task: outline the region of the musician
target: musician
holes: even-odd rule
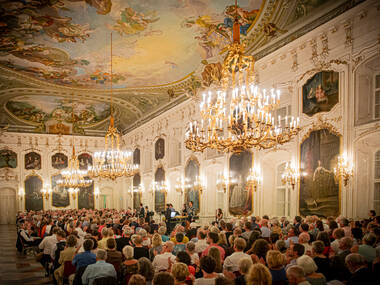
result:
[[[219,223],[220,221],[221,220],[223,219],[223,212],[221,208],[217,209],[215,219],[217,220],[215,221]]]
[[[141,218],[145,219],[145,215],[146,216],[144,207],[142,203],[140,203],[139,213],[138,214],[139,218]]]
[[[187,212],[187,207],[186,203],[182,205],[184,206],[183,207],[181,211],[182,215],[183,216],[187,216],[188,215]]]
[[[194,215],[195,217],[195,209],[193,205],[193,202],[191,201],[188,202],[187,213],[189,222],[192,222],[193,220]]]

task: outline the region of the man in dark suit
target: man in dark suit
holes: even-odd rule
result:
[[[138,214],[139,218],[141,218],[145,219],[145,210],[142,203],[140,203],[139,213]]]
[[[123,232],[123,236],[121,237],[116,239],[117,248],[117,252],[118,251],[122,252],[123,248],[128,245],[131,245],[130,242],[131,235],[133,234],[133,230],[129,227],[125,227]]]
[[[349,279],[347,284],[350,285],[374,284],[375,284],[373,279],[372,272],[368,269],[366,261],[363,256],[357,253],[352,253],[347,256],[345,260],[347,267],[352,274],[350,279]]]

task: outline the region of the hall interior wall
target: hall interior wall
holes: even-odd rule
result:
[[[379,63],[380,53],[380,8],[378,2],[369,0],[361,4],[297,39],[256,62],[255,69],[257,82],[262,87],[280,89],[282,93],[281,106],[291,105],[291,115],[300,117],[303,129],[298,137],[291,142],[275,150],[255,152],[255,162],[261,166],[263,174],[263,183],[254,194],[253,214],[258,215],[268,214],[272,216],[278,215],[276,208],[277,197],[276,190],[276,168],[283,163],[292,160],[299,166],[299,155],[300,143],[307,132],[314,126],[318,127],[322,122],[326,122],[336,129],[342,136],[343,149],[354,164],[354,176],[347,186],[341,189],[341,214],[350,217],[365,217],[369,209],[374,207],[375,184],[374,171],[374,155],[380,148],[380,118],[376,119],[373,113],[374,99],[373,82],[375,74],[380,71]],[[185,148],[183,143],[187,125],[190,120],[199,120],[198,101],[194,98],[176,106],[123,136],[126,146],[132,150],[138,147],[141,151],[141,177],[146,190],[142,196],[143,204],[154,209],[154,198],[149,190],[156,168],[161,165],[165,170],[169,186],[167,201],[173,203],[176,209],[180,209],[185,197],[173,191],[177,178],[184,174],[185,165],[189,158],[195,157],[200,164],[200,175],[206,185],[201,197],[200,216],[202,221],[214,219],[216,208],[222,208],[226,216],[231,216],[228,212],[228,193],[216,193],[216,175],[221,171],[228,174],[228,165],[229,155],[207,151],[195,154]],[[50,183],[50,176],[59,172],[51,167],[51,157],[58,149],[58,136],[48,135],[4,132],[0,139],[0,149],[7,147],[17,153],[18,159],[17,168],[8,170],[7,177],[4,169],[0,169],[0,183],[17,191],[18,210],[24,210],[24,201],[19,198],[19,189],[23,187],[25,178],[33,172],[24,168],[24,155],[32,149],[42,155],[42,169],[34,172],[42,177],[44,183]],[[323,70],[333,70],[339,72],[339,102],[330,112],[317,114],[310,118],[302,113],[302,85],[315,74]],[[95,187],[99,188],[100,194],[111,194],[113,207],[118,209],[132,207],[131,178],[121,178],[115,181],[95,181]],[[94,137],[75,136],[75,144],[78,153],[87,152],[91,155],[104,144],[104,138]],[[299,213],[298,201],[299,194],[297,188],[289,193],[289,217]],[[165,138],[165,157],[159,161],[154,159],[154,143],[159,138]],[[71,136],[62,136],[62,152],[71,157]],[[46,209],[52,209],[51,198],[44,205]],[[70,208],[77,207],[76,201],[70,198]],[[96,209],[101,206],[98,198],[95,203]]]

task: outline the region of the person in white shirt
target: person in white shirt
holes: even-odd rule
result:
[[[38,246],[41,241],[41,238],[39,237],[35,237],[31,236],[31,225],[29,224],[23,223],[25,224],[21,224],[20,236],[22,237],[24,243],[31,246]]]
[[[169,269],[169,257],[171,261],[173,264],[176,260],[176,256],[172,254],[172,252],[174,247],[174,243],[170,241],[168,241],[163,244],[162,253],[160,254],[155,255],[152,265],[155,270],[155,272],[165,271]]]
[[[264,238],[269,238],[271,233],[270,229],[268,227],[268,221],[267,219],[263,219],[261,222],[261,227],[262,225],[261,230],[263,239]]]
[[[234,250],[235,252],[226,258],[224,262],[223,269],[228,271],[230,272],[234,272],[239,271],[239,261],[243,258],[250,258],[250,256],[242,251],[246,248],[246,241],[242,238],[236,238],[234,242]]]
[[[52,231],[52,235],[50,236],[46,236],[39,245],[39,249],[43,250],[43,255],[40,261],[40,262],[45,269],[46,271],[46,276],[50,275],[49,274],[48,263],[52,261],[53,257],[53,252],[55,248],[58,241],[57,236],[59,229],[58,227],[54,227]]]
[[[197,235],[198,240],[195,245],[195,252],[198,253],[202,253],[209,245],[207,243],[206,237],[207,237],[206,233],[199,229]]]
[[[85,238],[83,237],[87,234],[82,230],[81,224],[81,221],[78,220],[76,224],[76,228],[73,230],[77,231],[79,238]]]

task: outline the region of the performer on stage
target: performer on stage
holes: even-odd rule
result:
[[[182,205],[184,206],[183,207],[181,211],[182,216],[187,216],[188,214],[187,210],[187,206],[186,203]]]
[[[189,222],[193,222],[193,218],[195,215],[195,209],[193,205],[193,202],[191,201],[188,202],[187,213]]]

